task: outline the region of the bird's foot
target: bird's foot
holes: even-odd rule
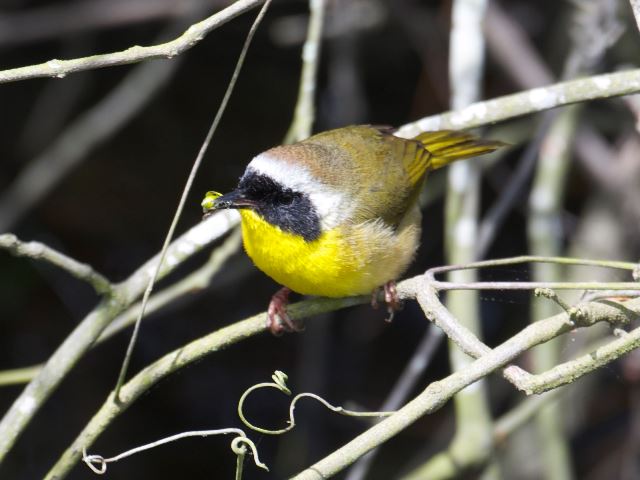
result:
[[[287,312],[287,306],[289,303],[289,295],[292,291],[288,288],[283,286],[277,293],[273,295],[267,310],[267,327],[273,335],[279,336],[286,332],[299,332],[304,330],[304,326],[299,322],[291,319]]]
[[[381,288],[384,293],[384,298],[389,316],[385,320],[386,322],[390,322],[394,319],[395,312],[401,310],[403,306],[402,302],[398,296],[395,281],[389,281]],[[379,307],[378,300],[378,295],[381,289],[379,288],[373,291],[371,303],[372,307],[376,309]]]

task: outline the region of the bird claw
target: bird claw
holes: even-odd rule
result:
[[[397,293],[396,282],[394,281],[388,281],[382,288],[384,294],[384,298],[389,316],[385,320],[386,322],[390,322],[394,319],[395,312],[401,310],[403,306],[402,302],[399,298]],[[379,308],[378,296],[380,289],[373,290],[371,304],[374,309]]]
[[[286,332],[300,332],[304,330],[304,326],[299,322],[291,319],[287,311],[287,306],[289,302],[289,295],[292,291],[288,288],[283,286],[277,293],[273,295],[267,311],[267,327],[273,335],[280,336]]]

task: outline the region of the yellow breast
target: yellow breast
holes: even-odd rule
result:
[[[300,236],[284,231],[268,222],[250,209],[240,210],[242,218],[243,243],[246,251],[257,267],[279,283],[301,294],[335,297],[365,294],[402,274],[413,257],[418,242],[419,228],[411,224],[399,234],[377,222],[368,222],[359,226],[339,227],[322,233],[316,240],[308,242]]]

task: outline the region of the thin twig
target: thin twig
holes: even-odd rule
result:
[[[163,379],[190,364],[241,341],[266,331],[263,312],[244,320],[233,324],[194,341],[166,355],[138,373],[121,388],[120,403],[113,401],[113,393],[106,401],[49,473],[48,478],[62,478],[80,459],[80,453],[83,447],[88,448],[105,429],[146,391]],[[470,339],[455,331],[456,319],[442,319],[440,308],[447,312],[439,301],[433,287],[425,288],[424,275],[403,281],[398,284],[398,293],[401,299],[417,298],[429,318],[436,318],[435,324],[444,329],[448,336],[455,339],[456,344],[473,356],[493,355],[498,349],[492,350],[472,335]],[[293,320],[311,317],[337,309],[371,302],[369,296],[334,299],[315,299],[290,305],[288,312]],[[576,328],[568,324],[566,314],[560,314],[528,327],[510,341],[509,346],[527,341],[532,345]],[[614,305],[595,303],[581,305],[586,315],[580,319],[580,326],[586,326],[598,321],[609,321],[622,322],[628,315],[640,313],[640,300],[632,300],[624,304],[626,310],[622,311]],[[505,371],[505,376],[515,383],[530,375],[520,371],[509,366]],[[437,390],[441,381],[429,388]],[[434,292],[432,298],[424,294]],[[508,358],[515,358],[516,353]]]
[[[199,43],[208,33],[243,13],[261,4],[265,0],[238,0],[228,7],[200,22],[192,25],[179,37],[166,43],[147,47],[133,46],[124,51],[98,55],[68,60],[53,59],[41,64],[22,67],[0,71],[0,84],[33,78],[48,77],[62,78],[71,73],[93,69],[136,63],[144,60],[162,58],[170,59],[184,52]]]
[[[160,310],[172,302],[189,294],[193,295],[197,292],[206,288],[210,285],[212,279],[219,271],[228,258],[236,252],[241,244],[240,230],[236,229],[220,246],[214,249],[209,259],[203,266],[189,274],[181,280],[152,295],[147,306],[147,315]],[[138,302],[116,317],[102,333],[92,346],[97,345],[107,340],[126,328],[134,324],[139,314],[141,303]],[[28,383],[39,373],[43,366],[42,364],[16,369],[0,371],[0,387],[11,385]]]
[[[74,441],[67,449],[47,475],[48,479],[62,479],[81,458],[80,453],[83,448],[89,448],[96,439],[118,416],[129,408],[139,397],[164,378],[205,357],[251,337],[266,332],[265,311],[251,317],[220,329],[175,350],[143,369],[121,387],[119,402],[114,402],[113,392]],[[288,306],[288,314],[295,320],[311,317],[340,308],[367,303],[371,300],[370,296],[335,299],[318,299],[296,303]]]
[[[427,318],[443,329],[447,336],[454,341],[457,347],[473,358],[479,358],[489,353],[491,349],[483,343],[470,331],[462,325],[458,321],[440,301],[436,288],[432,285],[433,279],[429,271],[419,281],[422,285],[417,288],[417,299]],[[579,309],[581,315],[571,318],[565,312],[554,317],[558,322],[558,329],[553,337],[580,327],[586,327],[591,325],[599,319],[606,319],[610,324],[616,326],[628,323],[637,315],[637,308],[640,304],[639,299],[623,304],[615,302],[597,302],[588,304],[590,308],[584,308],[586,304],[580,304]],[[527,382],[534,382],[532,375],[513,364],[503,371],[503,376],[519,389],[528,393],[530,392]]]
[[[27,383],[33,379],[41,369],[42,365],[35,365],[37,366],[26,367],[8,370],[0,371],[0,386],[7,386]]]
[[[194,162],[183,191],[160,253],[158,263],[145,291],[143,296],[141,308],[133,330],[115,387],[115,399],[119,399],[119,391],[126,377],[128,368],[139,331],[141,322],[144,316],[146,306],[154,286],[155,282],[158,277],[171,241],[197,173],[213,136],[219,124],[235,86],[250,45],[257,29],[265,15],[272,0],[266,0],[262,8],[258,14],[248,33],[231,78],[219,107]]]
[[[127,280],[114,286],[110,297],[100,302],[81,322],[50,357],[38,374],[26,387],[10,407],[0,422],[0,462],[14,444],[18,437],[54,390],[72,368],[92,345],[107,325],[141,295],[156,267],[158,260],[157,255],[135,271]],[[173,242],[166,255],[167,259],[159,274],[164,277],[189,258],[219,238],[239,223],[239,217],[236,212],[219,212],[194,227]]]
[[[107,469],[107,464],[116,462],[141,452],[155,448],[162,445],[186,438],[197,437],[203,437],[232,434],[236,435],[232,443],[232,450],[239,456],[245,454],[244,450],[237,452],[237,445],[238,441],[250,446],[256,466],[268,471],[267,466],[259,460],[257,449],[253,441],[250,440],[242,430],[235,428],[223,428],[225,429],[200,430],[183,432],[131,449],[109,458],[94,454],[87,454],[84,448],[83,453],[82,460],[95,474],[105,474]]]
[[[638,287],[638,283],[634,282],[530,282],[456,282],[434,281],[433,286],[439,291],[462,290],[530,290],[541,289],[564,290],[609,290],[613,291],[617,290],[628,291]]]
[[[432,383],[412,401],[391,416],[352,440],[348,443],[294,477],[295,480],[318,480],[330,477],[341,471],[358,458],[376,446],[388,440],[425,415],[432,413],[442,407],[450,397],[472,383],[486,376],[497,369],[504,367],[525,351],[556,336],[563,327],[563,320],[560,315],[534,323],[472,363],[463,371],[457,371],[442,380]],[[613,341],[607,353],[627,351],[640,343],[640,327],[621,339]],[[632,301],[634,309],[640,310],[640,301]],[[607,321],[607,317],[598,316],[592,320]],[[571,381],[576,378],[563,377],[565,381]],[[611,360],[613,356],[606,356],[607,360]],[[615,342],[617,348],[612,347]]]
[[[519,256],[510,258],[480,261],[461,265],[450,265],[428,269],[426,275],[430,279],[430,284],[439,291],[454,290],[534,290],[539,288],[557,290],[636,290],[639,284],[633,282],[506,282],[450,282],[434,280],[436,275],[453,271],[470,269],[512,265],[523,263],[555,263],[561,265],[577,265],[619,269],[632,271],[637,267],[637,263],[603,260],[594,260],[559,257],[529,256]]]
[[[631,262],[608,260],[598,260],[562,257],[553,257],[529,255],[479,261],[470,263],[463,265],[449,265],[431,268],[429,271],[433,276],[455,270],[479,268],[496,267],[526,263],[555,263],[563,265],[588,266],[626,270],[632,271],[637,268],[638,264]]]
[[[5,249],[15,256],[26,257],[36,260],[43,260],[65,270],[73,276],[88,283],[101,295],[109,294],[112,290],[112,286],[108,279],[101,274],[97,272],[89,265],[78,261],[61,253],[50,247],[40,242],[23,242],[12,234],[0,234],[0,249]]]

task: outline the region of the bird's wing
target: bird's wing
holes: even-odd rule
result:
[[[456,160],[489,153],[504,145],[503,143],[480,139],[468,133],[449,130],[422,133],[413,139],[406,139],[394,136],[392,127],[361,125],[342,128],[321,133],[300,143],[321,150],[325,153],[313,156],[320,161],[314,162],[314,168],[322,169],[322,179],[348,193],[353,202],[352,222],[361,222],[380,218],[395,228],[417,200],[423,182],[429,172]]]
[[[352,203],[349,207],[351,211],[350,220],[355,223],[379,219],[391,226],[396,227],[417,198],[421,184],[427,170],[429,154],[418,141],[404,139],[393,136],[391,128],[363,125],[346,127],[321,133],[306,140],[301,143],[317,151],[313,168],[320,168],[322,171],[319,177],[329,184],[347,193]]]

